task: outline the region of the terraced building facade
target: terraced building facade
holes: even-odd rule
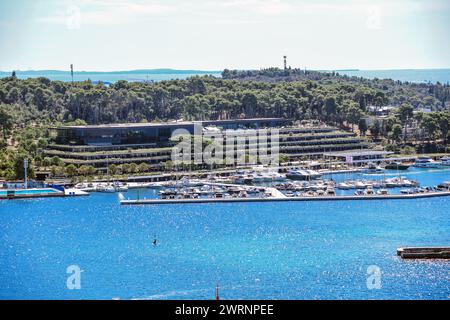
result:
[[[175,131],[181,129],[190,134],[194,134],[195,130],[200,127],[204,142],[221,135],[226,142],[227,133],[232,133],[238,136],[241,132],[246,135],[246,141],[244,145],[236,143],[231,161],[237,163],[239,155],[255,148],[261,151],[257,137],[267,130],[277,129],[278,152],[293,161],[307,157],[312,158],[322,157],[326,152],[366,149],[369,145],[352,133],[339,130],[333,127],[325,126],[295,126],[289,120],[277,118],[247,119],[183,122],[98,125],[94,126],[66,126],[55,128],[57,134],[54,143],[50,144],[44,152],[45,157],[60,157],[66,164],[85,165],[91,165],[100,170],[105,170],[110,164],[145,163],[155,170],[159,170],[172,160],[172,150],[177,143],[176,139],[171,138]],[[269,138],[266,148],[270,150],[275,142]],[[227,165],[233,165],[227,157]]]

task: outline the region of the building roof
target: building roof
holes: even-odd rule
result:
[[[289,119],[281,118],[245,118],[243,119],[233,119],[215,120],[195,121],[193,122],[204,123],[212,123],[210,124],[219,123],[237,123],[248,122],[277,121],[289,121]]]
[[[395,152],[386,151],[370,150],[360,150],[358,151],[352,150],[349,151],[335,152],[324,153],[325,156],[334,157],[345,157],[349,156],[353,157],[358,156],[378,156],[392,154]]]
[[[290,121],[283,118],[250,118],[248,119],[238,119],[216,120],[194,121],[176,121],[156,123],[157,122],[143,123],[126,123],[91,125],[69,125],[57,127],[60,129],[79,129],[83,128],[88,129],[113,128],[131,128],[154,127],[170,126],[191,125],[197,124],[202,125],[202,124],[211,125],[216,124],[239,123],[257,122],[268,121]]]
[[[170,122],[158,123],[154,122],[150,123],[123,123],[111,124],[89,125],[81,125],[77,126],[75,125],[61,126],[57,128],[59,129],[89,129],[112,128],[110,129],[117,128],[131,128],[154,127],[174,126],[187,125],[193,125],[195,122],[185,121]]]

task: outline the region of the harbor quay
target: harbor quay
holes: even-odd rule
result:
[[[372,200],[388,200],[411,199],[415,199],[439,197],[450,196],[450,191],[444,191],[442,192],[436,192],[412,194],[390,195],[373,195],[351,196],[353,195],[345,196],[331,196],[309,197],[288,197],[284,196],[278,197],[270,197],[238,198],[208,198],[186,199],[167,199],[163,200],[159,199],[140,199],[132,200],[120,199],[120,205],[151,205],[170,204],[217,203],[248,202],[266,202],[289,201],[327,201]]]

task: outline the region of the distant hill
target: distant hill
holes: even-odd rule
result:
[[[231,79],[243,81],[277,82],[309,80],[321,80],[333,78],[342,78],[342,76],[355,79],[359,78],[370,79],[391,79],[397,81],[416,83],[437,83],[446,84],[450,82],[450,69],[415,69],[381,70],[367,70],[351,69],[329,70],[318,70],[290,69],[269,68],[257,70],[230,70],[226,69],[222,74],[224,79]]]
[[[139,69],[135,70],[115,71],[74,71],[75,74],[120,74],[182,74],[205,74],[220,73],[221,71],[190,70],[183,70],[164,68],[159,69]],[[16,70],[16,74],[30,74],[42,76],[48,75],[59,74],[65,74],[70,73],[70,70],[22,70]],[[0,71],[0,75],[10,76],[12,71]]]
[[[182,70],[164,68],[160,69],[146,69],[117,71],[74,71],[74,81],[82,81],[90,79],[95,82],[101,81],[107,83],[115,82],[119,80],[136,81],[140,82],[149,80],[152,81],[159,81],[177,79],[183,79],[197,75],[207,75],[220,76],[221,71],[189,70]],[[16,76],[21,79],[44,77],[51,79],[49,80],[71,81],[71,77],[70,70],[65,71],[61,70],[25,70],[27,71],[16,70]],[[11,76],[11,71],[0,71],[0,78]]]
[[[303,69],[289,69],[287,73],[283,70],[276,68],[269,68],[258,70],[225,70],[223,74],[225,78],[246,81],[251,80],[269,82],[308,80],[319,80],[325,78],[334,77],[338,75],[343,76],[372,79],[391,79],[405,82],[422,83],[441,83],[446,84],[450,82],[450,69],[410,69],[388,70],[371,70],[349,69],[327,70],[307,70],[307,72]],[[124,80],[132,82],[157,81],[180,79],[184,79],[198,75],[211,75],[217,77],[221,77],[223,72],[214,70],[184,70],[166,68],[146,69],[115,71],[74,71],[74,81],[84,81],[90,79],[95,83],[101,81],[105,83],[113,83],[120,80]],[[16,74],[18,78],[22,79],[42,77],[67,82],[71,80],[70,70],[17,70]],[[8,77],[11,75],[11,71],[0,71],[0,78]]]

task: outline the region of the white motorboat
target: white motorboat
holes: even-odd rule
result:
[[[414,181],[413,181],[406,179],[402,179],[402,181],[401,185],[404,187],[413,187],[417,185],[418,184]]]
[[[377,191],[377,195],[389,195],[389,192],[385,189],[381,189]]]
[[[329,186],[325,191],[325,195],[328,196],[335,196],[336,194],[335,189],[333,187]]]
[[[285,181],[286,179],[286,175],[278,173],[279,172],[271,172],[270,175],[272,176],[272,180],[275,181]]]
[[[113,185],[114,188],[116,192],[127,192],[129,188],[128,187],[126,184],[119,182],[115,182]]]
[[[450,156],[445,156],[440,159],[442,167],[443,166],[450,166]]]
[[[355,186],[347,182],[342,182],[340,183],[339,183],[337,187],[339,188],[337,189],[348,190],[353,189]]]
[[[367,167],[361,169],[361,172],[367,174],[373,174],[380,173],[384,172],[384,168],[380,167],[373,163],[369,163]]]
[[[286,178],[293,180],[310,180],[317,179],[321,177],[321,173],[318,172],[313,170],[303,169],[289,169],[286,175]]]
[[[438,168],[440,163],[434,160],[429,157],[424,156],[420,156],[422,157],[417,158],[414,164],[415,167],[426,168]]]
[[[99,192],[108,193],[112,193],[116,192],[115,187],[109,184],[103,185],[105,184],[98,184],[96,188],[96,191]]]
[[[365,189],[367,186],[367,184],[361,181],[356,181],[355,184],[355,188],[358,189]]]
[[[252,178],[252,183],[261,183],[269,181],[269,178],[260,173],[255,173],[249,176]],[[245,183],[245,180],[244,181]]]

